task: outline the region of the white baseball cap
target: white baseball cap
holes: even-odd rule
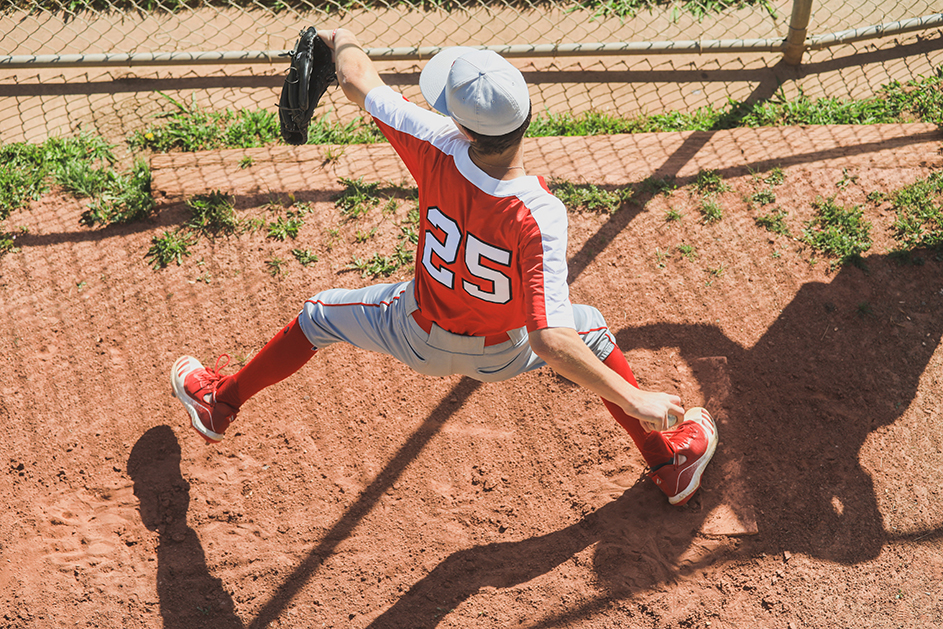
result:
[[[522,126],[530,111],[530,100],[527,85],[520,71],[495,52],[465,47],[452,47],[444,50],[435,55],[422,70],[419,81],[422,94],[429,104],[437,111],[451,117],[461,125],[477,133],[488,136],[502,136]]]

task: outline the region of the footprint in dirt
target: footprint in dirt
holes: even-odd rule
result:
[[[158,547],[157,590],[165,629],[206,626],[211,619],[213,628],[241,628],[245,626],[235,613],[231,594],[224,589],[221,581],[210,574],[199,538],[187,524],[187,513],[190,501],[189,486],[180,471],[181,449],[172,429],[167,426],[158,426],[147,431],[135,444],[129,457],[127,470],[134,483],[133,492],[139,501],[140,516],[145,527],[159,533]]]
[[[38,537],[42,559],[56,567],[61,572],[88,581],[92,585],[104,587],[133,580],[135,575],[135,561],[127,547],[138,543],[134,536],[135,501],[130,486],[115,488],[83,489],[65,494],[52,496],[39,506],[45,514],[40,524]]]

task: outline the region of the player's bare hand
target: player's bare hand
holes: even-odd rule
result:
[[[679,396],[665,393],[656,392],[638,391],[634,404],[634,408],[623,408],[627,413],[638,419],[643,427],[648,431],[660,431],[667,430],[675,422],[668,418],[670,414],[678,421],[684,416],[684,409],[681,405],[681,400]]]

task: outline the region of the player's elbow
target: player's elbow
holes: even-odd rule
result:
[[[562,331],[558,328],[544,328],[529,333],[529,343],[534,353],[546,362],[552,365],[557,357],[564,351],[566,344],[566,340]]]

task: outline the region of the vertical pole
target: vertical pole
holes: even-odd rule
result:
[[[788,65],[796,66],[800,64],[805,47],[805,41],[811,16],[812,0],[794,0],[789,28],[784,49],[783,60]]]

